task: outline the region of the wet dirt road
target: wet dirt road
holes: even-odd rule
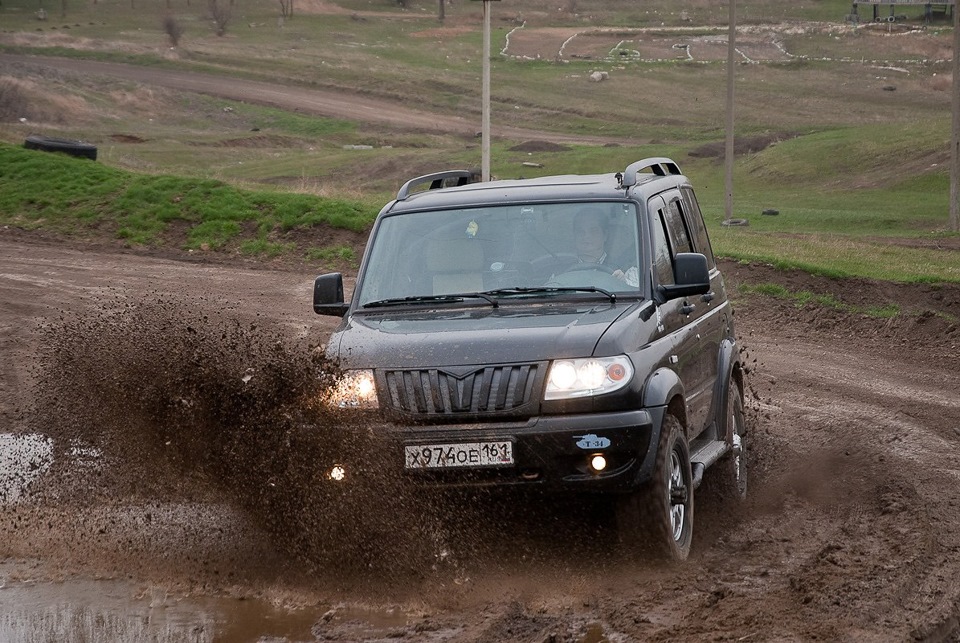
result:
[[[897,298],[931,313],[893,321],[801,308],[764,297],[737,301],[737,322],[750,370],[751,500],[743,509],[699,501],[694,550],[688,563],[670,569],[617,558],[603,508],[509,498],[437,503],[371,489],[318,511],[309,464],[330,455],[307,446],[315,431],[336,448],[362,448],[342,440],[353,428],[303,410],[321,385],[314,350],[333,326],[309,309],[313,273],[305,269],[264,270],[245,265],[177,260],[39,243],[7,235],[0,246],[0,640],[310,641],[315,640],[502,641],[960,641],[960,495],[960,289],[831,283],[790,284],[790,288],[838,288],[853,298]],[[775,280],[774,273],[730,265],[727,285]]]

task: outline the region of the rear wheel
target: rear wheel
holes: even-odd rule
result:
[[[655,557],[673,561],[682,561],[688,557],[692,541],[694,510],[694,496],[688,446],[680,423],[674,416],[666,414],[663,421],[653,477],[642,489],[621,499],[617,511],[618,528],[621,541],[631,550],[639,552],[646,550]]]
[[[732,376],[727,389],[725,425],[725,439],[732,448],[715,466],[715,473],[708,472],[708,478],[713,478],[718,494],[725,500],[743,501],[747,495],[748,468],[747,463],[746,427],[742,394]]]

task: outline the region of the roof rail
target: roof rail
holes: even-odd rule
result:
[[[467,170],[451,170],[421,176],[408,180],[400,189],[396,198],[399,201],[405,200],[409,195],[411,190],[416,187],[426,183],[430,183],[429,190],[439,189],[443,188],[445,180],[457,178],[456,186],[460,186],[470,184],[472,177],[477,173]]]
[[[621,182],[621,187],[626,188],[637,184],[637,174],[649,169],[653,174],[657,176],[678,175],[682,174],[678,165],[671,159],[664,157],[651,157],[632,163],[624,170]]]

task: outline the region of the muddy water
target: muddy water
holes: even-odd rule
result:
[[[256,640],[267,637],[293,641],[315,640],[310,630],[328,609],[319,606],[301,609],[285,609],[257,599],[242,600],[220,597],[187,597],[171,595],[161,590],[145,588],[126,581],[77,579],[58,582],[33,582],[29,579],[9,580],[12,565],[0,566],[0,641],[122,641],[193,642],[220,641],[227,643]]]
[[[551,554],[530,540],[518,547],[515,534],[539,532],[545,544],[565,542],[557,533],[590,533],[589,516],[574,523],[547,510],[497,505],[487,498],[426,497],[400,489],[382,446],[364,425],[329,412],[319,403],[331,371],[312,346],[279,329],[200,300],[155,297],[139,302],[103,299],[90,313],[52,322],[41,328],[31,395],[11,433],[0,434],[0,552],[8,561],[0,568],[0,641],[99,640],[202,641],[311,640],[330,635],[345,641],[392,638],[419,626],[424,616],[394,603],[419,594],[427,599],[469,586],[476,576],[530,564],[538,569]],[[326,474],[335,463],[347,467],[347,480],[335,483]],[[456,627],[428,625],[437,641],[455,635]],[[583,640],[603,641],[594,627]],[[578,552],[589,559],[589,545]]]

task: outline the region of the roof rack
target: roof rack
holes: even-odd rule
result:
[[[620,183],[623,188],[630,187],[637,184],[637,175],[646,170],[651,170],[653,175],[659,176],[676,175],[682,174],[678,165],[671,159],[664,157],[651,157],[630,164],[624,171]]]
[[[470,184],[476,173],[468,170],[450,170],[421,176],[408,180],[400,189],[396,198],[399,201],[405,200],[409,195],[412,189],[426,183],[430,183],[429,190],[440,189],[446,186],[443,184],[449,179],[457,179],[456,185],[459,186]]]

